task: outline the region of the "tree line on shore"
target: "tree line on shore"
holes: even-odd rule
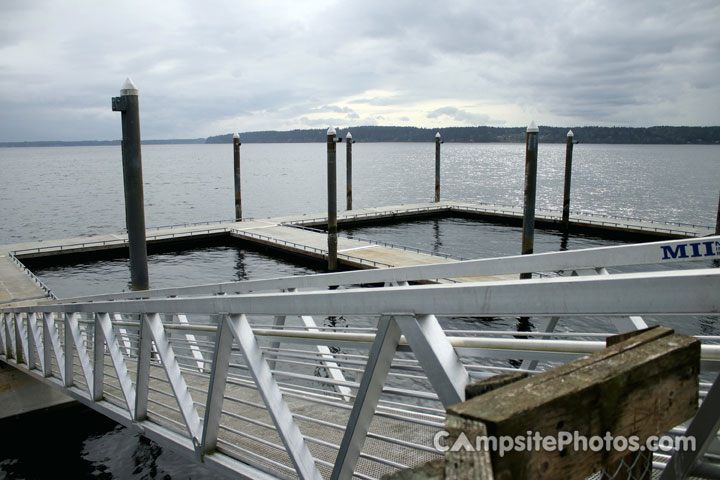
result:
[[[610,144],[720,144],[720,127],[677,127],[667,126],[645,127],[600,127],[596,126],[574,127],[559,127],[539,126],[539,141],[546,143],[562,143],[566,141],[568,130],[572,129],[576,139],[585,143]],[[485,143],[491,142],[520,143],[525,141],[525,127],[491,127],[485,126],[469,127],[428,128],[389,126],[360,126],[337,129],[338,136],[344,138],[349,130],[354,140],[366,142],[433,142],[437,131],[441,134],[442,140],[446,142]],[[304,129],[287,131],[261,131],[240,133],[240,141],[246,143],[309,143],[326,141],[326,129]],[[206,143],[232,143],[233,133],[207,137]]]
[[[584,143],[607,144],[691,144],[720,145],[720,126],[704,127],[681,126],[629,127],[603,127],[595,126],[573,127],[560,127],[540,126],[539,141],[543,143],[564,143],[569,129],[573,130],[575,139]],[[526,127],[492,127],[486,126],[466,127],[427,128],[391,126],[359,126],[337,129],[338,136],[344,138],[349,130],[352,134],[353,139],[360,142],[434,142],[436,132],[440,132],[443,141],[463,143],[521,143],[525,141]],[[286,131],[257,131],[240,133],[240,141],[244,143],[304,143],[325,142],[327,129],[301,129]],[[73,146],[105,146],[120,145],[120,140],[97,141],[89,140],[86,141],[54,141],[0,142],[0,147],[50,147]],[[233,132],[204,138],[155,140],[143,140],[142,144],[213,144],[232,143]]]

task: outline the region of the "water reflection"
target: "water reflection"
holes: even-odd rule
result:
[[[433,252],[438,253],[442,252],[443,243],[442,242],[442,237],[440,231],[440,222],[437,218],[432,220],[433,228],[434,239],[433,248]]]
[[[246,269],[245,259],[245,255],[243,251],[239,249],[235,249],[235,277],[237,281],[243,281],[249,279]]]
[[[561,251],[566,251],[568,250],[568,246],[569,236],[567,232],[563,232],[561,236],[560,248],[558,249]]]

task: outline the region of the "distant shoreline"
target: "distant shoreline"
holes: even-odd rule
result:
[[[558,127],[540,126],[539,140],[543,143],[566,143],[568,130],[573,130],[575,140],[585,143],[598,144],[658,144],[680,145],[684,144],[707,145],[720,145],[720,126],[702,127],[683,126],[679,127],[664,126],[648,127]],[[359,126],[337,129],[338,137],[345,138],[349,131],[354,141],[370,143],[397,142],[434,142],[436,133],[439,132],[443,141],[451,143],[523,143],[525,139],[525,127],[465,127],[431,128],[371,126]],[[241,143],[320,143],[326,141],[326,129],[304,129],[287,131],[267,131],[245,132],[239,134]],[[82,141],[46,141],[0,142],[0,148],[15,147],[109,146],[120,146],[120,140],[97,141],[93,140]],[[150,140],[143,140],[144,145],[201,144],[230,144],[233,140],[233,133],[229,133],[205,138]]]
[[[84,141],[37,141],[15,142],[0,142],[0,148],[44,147],[65,147],[88,146],[120,146],[120,140],[97,141],[89,140]],[[161,145],[184,144],[205,144],[207,139],[202,138],[196,139],[178,139],[156,140],[143,140],[141,144],[148,145]]]

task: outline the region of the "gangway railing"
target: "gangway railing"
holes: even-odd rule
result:
[[[286,277],[182,287],[159,288],[140,292],[124,292],[62,299],[58,302],[85,302],[109,300],[236,294],[266,291],[285,291],[289,289],[324,289],[331,287],[377,284],[392,284],[453,278],[471,279],[481,277],[518,274],[528,272],[574,275],[585,272],[597,273],[598,269],[607,269],[648,266],[652,269],[660,269],[683,262],[708,261],[720,261],[720,235],[700,238],[657,242],[620,246],[603,247],[575,250],[462,261],[425,265]]]
[[[443,428],[444,408],[463,400],[466,383],[498,372],[542,369],[603,348],[601,323],[637,315],[658,324],[666,320],[678,325],[720,315],[720,268],[704,268],[582,276],[566,276],[444,284],[408,285],[404,278],[421,279],[409,268],[323,275],[298,280],[239,282],[233,286],[250,287],[253,293],[216,292],[167,298],[168,291],[150,293],[152,298],[129,300],[120,295],[0,310],[0,359],[53,386],[115,420],[220,471],[250,478],[373,478],[438,457],[432,437]],[[672,242],[602,249],[474,261],[474,271],[463,262],[432,266],[431,277],[473,277],[495,272],[596,270],[599,265],[651,264],[692,259],[694,252],[714,252],[699,259],[714,260],[718,236],[682,242]],[[720,364],[720,337],[703,337],[701,397],[712,390]],[[518,318],[568,320],[567,325],[584,324],[583,332],[518,332],[513,327]],[[703,422],[719,420],[720,405],[702,406]],[[379,275],[395,275],[393,286],[360,289],[356,284],[385,283]],[[338,285],[339,275],[349,285],[328,291],[327,285]],[[540,362],[532,368],[516,368],[528,359]],[[310,288],[275,293],[267,288]],[[690,460],[703,460],[704,451]]]

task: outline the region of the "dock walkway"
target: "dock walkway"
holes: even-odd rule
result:
[[[458,215],[493,221],[510,221],[514,223],[521,223],[523,218],[523,208],[504,205],[483,204],[444,201],[438,202],[368,208],[342,212],[338,212],[338,223],[342,225],[426,216],[441,215],[451,216]],[[715,233],[711,227],[686,223],[646,221],[632,218],[612,217],[579,212],[573,212],[570,216],[569,223],[571,231],[580,229],[597,231],[598,234],[619,233],[655,237],[659,240],[706,236]],[[562,220],[562,212],[537,209],[535,217],[536,225],[545,228],[560,228]],[[279,219],[288,224],[307,226],[323,226],[327,224],[327,215],[310,216],[305,215],[300,217],[290,217]]]
[[[321,227],[327,224],[327,217],[320,214],[245,220],[238,222],[230,221],[209,222],[147,229],[147,245],[172,243],[178,241],[197,241],[209,238],[226,236],[295,254],[322,260],[327,256],[327,239],[326,234],[296,227]],[[21,264],[22,259],[127,248],[127,234],[109,234],[99,236],[30,242],[0,246],[0,305],[7,306],[33,303],[50,296],[49,290]],[[338,213],[338,224],[348,225],[436,216],[468,216],[482,220],[522,222],[522,208],[492,205],[451,202],[438,202],[367,208]],[[404,247],[350,239],[340,236],[338,240],[338,262],[352,268],[381,268],[442,263],[456,260],[446,256]],[[714,233],[710,227],[692,225],[662,223],[604,217],[575,213],[571,218],[571,228],[591,229],[601,233],[624,233],[630,235],[643,235],[665,239],[706,236]],[[537,211],[536,222],[538,226],[557,227],[562,219],[559,212]]]

